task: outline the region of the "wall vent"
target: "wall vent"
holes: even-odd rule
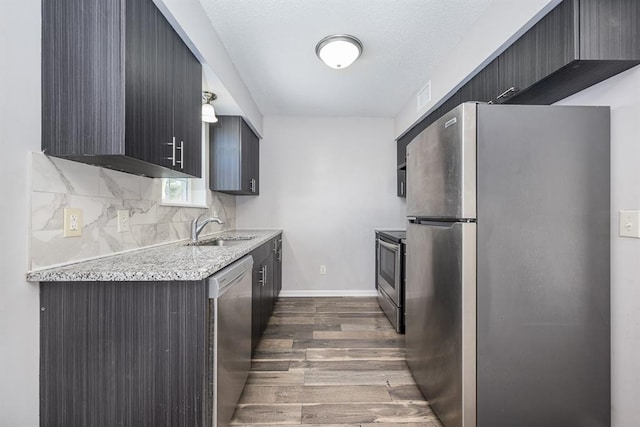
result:
[[[431,81],[429,80],[425,86],[418,92],[417,97],[417,111],[423,110],[431,100]]]

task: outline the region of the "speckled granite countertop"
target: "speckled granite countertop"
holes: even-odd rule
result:
[[[202,280],[242,257],[283,231],[278,229],[269,230],[233,230],[202,236],[199,240],[206,241],[215,239],[232,240],[242,240],[242,243],[232,246],[189,246],[187,241],[183,241],[76,263],[58,267],[27,272],[27,281],[38,282],[61,281],[179,281]]]

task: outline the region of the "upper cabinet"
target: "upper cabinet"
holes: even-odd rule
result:
[[[498,91],[495,100],[499,102],[534,104],[551,104],[640,63],[640,3],[636,0],[564,0],[546,16],[499,56]]]
[[[400,166],[405,163],[406,146],[424,129],[458,104],[468,101],[523,104],[551,104],[634,66],[640,63],[640,0],[564,0],[490,63],[417,124],[398,139],[398,196],[404,197],[406,193],[405,173]]]
[[[42,148],[45,154],[151,177],[201,177],[202,140],[200,119],[202,72],[201,65],[151,0],[49,0],[43,1],[42,46]]]
[[[259,195],[259,139],[247,124],[241,116],[218,116],[218,123],[210,127],[210,190],[237,195]]]

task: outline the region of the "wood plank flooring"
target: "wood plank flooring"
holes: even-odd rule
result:
[[[375,298],[279,298],[264,336],[253,357],[251,374],[231,423],[236,426],[260,427],[265,425],[343,427],[353,426],[400,427],[442,427],[417,388],[405,362],[404,336],[396,333],[380,309]]]

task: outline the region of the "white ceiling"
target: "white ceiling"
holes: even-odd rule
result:
[[[264,115],[347,116],[395,117],[407,103],[411,96],[427,82],[430,72],[465,35],[466,29],[477,20],[493,0],[200,0],[236,68]],[[348,69],[334,70],[323,64],[315,55],[315,44],[325,36],[337,33],[350,33],[362,41],[364,48],[362,57]]]

